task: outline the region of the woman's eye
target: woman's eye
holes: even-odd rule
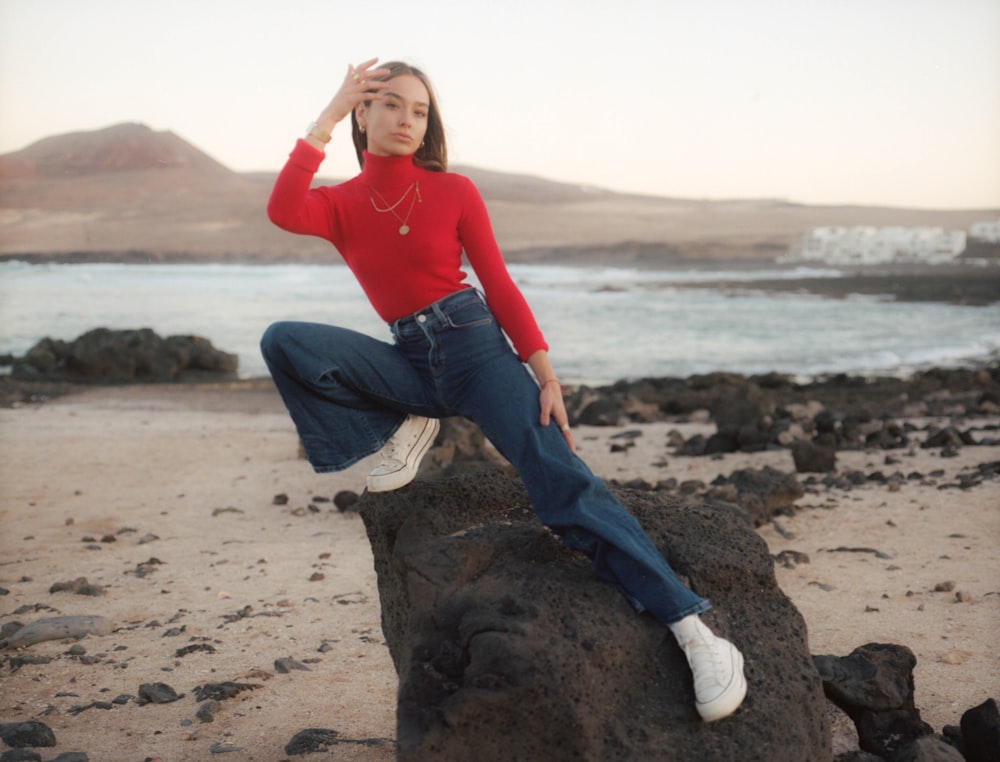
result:
[[[421,118],[425,118],[427,115],[425,112],[421,111],[416,111],[416,116]]]

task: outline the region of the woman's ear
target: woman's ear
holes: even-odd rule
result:
[[[366,104],[360,103],[355,109],[355,117],[358,123],[360,131],[364,133],[366,129],[367,111],[368,110]]]

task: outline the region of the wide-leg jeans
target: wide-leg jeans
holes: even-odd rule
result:
[[[389,343],[346,329],[316,323],[278,322],[269,327],[260,341],[263,356],[300,436],[312,467],[319,472],[342,470],[382,448],[408,414],[432,417],[464,416],[474,421],[498,450],[519,471],[536,515],[568,545],[590,557],[596,577],[615,583],[632,605],[667,624],[710,608],[710,603],[684,585],[633,517],[569,447],[557,425],[540,425],[539,388],[523,363],[516,356],[479,291],[468,287],[389,325],[395,343]]]

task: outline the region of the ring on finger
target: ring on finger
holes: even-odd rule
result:
[[[560,427],[561,431],[566,432],[570,431],[570,427],[571,428],[569,424],[564,424]]]
[[[361,79],[360,75],[356,72],[354,72],[352,76],[353,76],[354,81],[357,83],[361,83]]]

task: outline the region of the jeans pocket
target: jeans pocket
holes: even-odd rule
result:
[[[476,301],[461,306],[446,315],[449,328],[461,329],[488,325],[494,322],[494,318],[490,310],[483,302]]]

